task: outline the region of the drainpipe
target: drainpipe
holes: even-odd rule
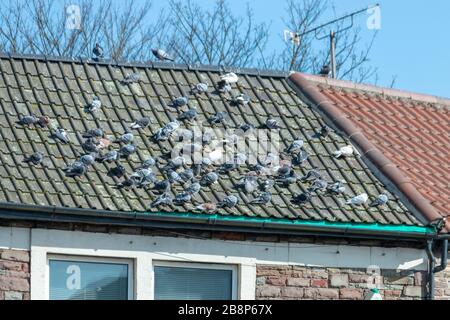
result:
[[[434,296],[435,284],[434,274],[442,271],[446,269],[447,265],[448,249],[448,239],[444,239],[442,242],[441,251],[441,263],[439,266],[435,266],[435,258],[432,251],[433,247],[433,240],[427,240],[427,246],[426,250],[428,257],[429,262],[428,273],[428,285],[427,300],[434,300]]]

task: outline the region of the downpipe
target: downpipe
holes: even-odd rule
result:
[[[427,243],[426,251],[428,258],[428,288],[427,297],[426,295],[427,300],[434,300],[435,282],[434,274],[442,271],[446,269],[447,265],[448,249],[448,239],[443,239],[441,246],[441,262],[439,266],[436,266],[435,259],[435,255],[434,257],[433,250],[434,240],[428,240]]]

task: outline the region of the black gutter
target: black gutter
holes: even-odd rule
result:
[[[428,285],[427,300],[434,300],[435,283],[434,274],[442,271],[446,269],[447,265],[448,251],[448,239],[443,239],[441,247],[441,263],[439,266],[435,266],[435,257],[433,253],[433,246],[434,242],[432,239],[427,241],[427,245],[426,250],[429,262],[428,271]]]

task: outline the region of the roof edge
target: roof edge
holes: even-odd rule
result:
[[[319,91],[316,83],[311,82],[311,77],[301,73],[295,72],[288,77],[288,81],[297,93],[305,96],[305,98],[317,106],[318,110],[339,130],[349,137],[350,141],[354,144],[372,165],[388,180],[393,184],[396,189],[404,195],[413,208],[423,216],[429,223],[438,219],[443,218],[427,199],[424,198],[402,171],[398,168],[363,134],[362,130],[357,127],[352,120],[348,119],[336,106]],[[442,232],[450,232],[450,227],[448,220]]]
[[[359,90],[367,92],[377,93],[383,95],[409,99],[426,103],[439,104],[447,106],[450,106],[450,98],[442,97],[433,95],[423,94],[413,92],[405,90],[387,88],[368,84],[356,83],[351,81],[336,79],[328,78],[310,74],[301,73],[303,77],[310,81],[331,86],[340,87],[340,88],[349,89]]]

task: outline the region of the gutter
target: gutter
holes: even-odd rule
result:
[[[45,206],[26,205],[13,203],[2,203],[0,207],[0,219],[12,219],[45,222],[61,222],[95,224],[140,227],[218,231],[242,232],[304,236],[319,236],[330,237],[386,240],[421,241],[437,237],[435,228],[427,226],[392,225],[349,223],[345,223],[322,221],[309,221],[253,217],[229,216],[189,213],[171,213],[127,212]]]
[[[411,205],[414,211],[424,216],[429,223],[443,218],[438,212],[422,194],[415,188],[410,179],[387,158],[370,140],[366,138],[361,129],[360,129],[340,111],[338,107],[323,95],[319,90],[317,86],[309,81],[306,76],[297,72],[293,72],[288,79],[291,85],[297,93],[316,105],[319,112],[327,119],[332,122],[335,127],[346,135],[355,146],[359,149],[361,153],[388,181],[392,183],[397,190],[406,197],[407,202]],[[450,231],[450,226],[448,221],[442,230],[445,233]]]

